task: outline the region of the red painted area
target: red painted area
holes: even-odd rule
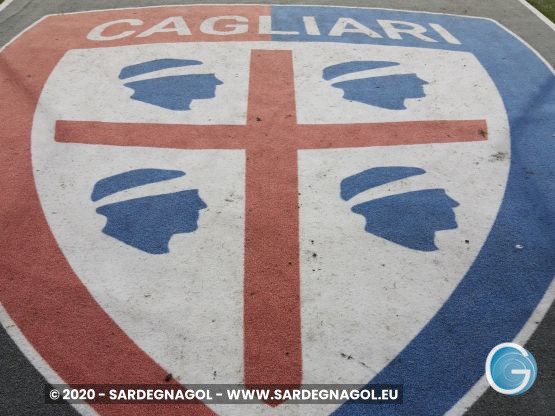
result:
[[[85,38],[92,28],[107,21],[128,18],[137,18],[153,24],[168,16],[185,14],[200,21],[205,16],[243,13],[253,18],[260,14],[269,15],[268,6],[203,6],[196,7],[156,8],[99,12],[48,17],[5,48],[0,57],[0,146],[0,187],[2,191],[0,202],[0,225],[3,235],[0,241],[0,301],[22,332],[47,363],[68,383],[114,384],[121,383],[147,384],[162,383],[167,373],[131,340],[102,309],[74,273],[57,244],[43,214],[34,183],[30,149],[30,137],[33,118],[39,95],[47,78],[67,50],[78,48],[88,48],[164,41],[173,42],[207,40],[263,40],[269,38],[251,34],[204,39],[202,35],[183,38],[166,34],[143,39],[130,37],[119,41],[103,42],[91,42]],[[156,415],[213,414],[206,406],[200,403],[196,405],[132,405],[118,406],[94,405],[96,411],[108,415]]]
[[[262,122],[248,125],[192,125],[132,123],[90,122],[58,120],[56,124],[56,141],[74,143],[188,149],[244,149],[248,147],[247,137],[261,130],[268,135],[267,127]],[[483,120],[439,120],[375,123],[296,125],[288,125],[288,132],[296,135],[289,139],[294,141],[298,149],[315,149],[365,147],[458,142],[469,142],[487,140],[487,123]]]
[[[244,308],[245,384],[301,384],[302,372],[300,298],[298,187],[297,144],[289,128],[296,124],[292,57],[290,51],[261,51],[253,50],[251,60],[247,124],[256,126],[252,133],[247,136],[246,169],[246,186]]]
[[[56,141],[125,146],[163,147],[189,149],[246,149],[246,192],[244,304],[245,381],[247,385],[264,384],[280,384],[299,385],[302,380],[302,368],[300,312],[298,180],[297,153],[299,149],[316,149],[458,142],[485,140],[486,124],[484,120],[434,121],[317,125],[298,125],[296,119],[292,51],[253,50],[251,57],[247,126],[176,125],[58,121],[56,127]]]

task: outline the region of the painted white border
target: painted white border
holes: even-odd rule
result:
[[[6,328],[8,324],[14,327],[8,333],[30,361],[43,375],[50,382],[56,384],[64,384],[62,380],[34,349],[14,323],[0,303],[0,323]],[[364,9],[398,11],[410,13],[424,13],[436,15],[443,15],[491,21],[510,34],[535,53],[538,57],[555,76],[555,69],[537,50],[519,36],[494,19],[484,17],[460,15],[445,13],[370,7],[311,5],[291,4],[286,6],[304,6]],[[555,300],[555,279],[554,279],[533,313],[513,341],[523,346],[538,326],[534,321],[542,321],[550,306]],[[489,386],[485,375],[445,414],[449,416],[462,415],[485,391]],[[92,10],[64,13],[65,14],[74,14],[120,10],[131,10],[147,8],[176,7],[221,6],[230,6],[230,4],[189,4],[187,5],[164,5]],[[40,18],[10,40],[0,48],[0,52],[26,32],[50,16],[55,16],[60,14],[49,14]],[[88,405],[73,405],[84,415],[96,416],[98,414]],[[272,6],[272,4],[232,4],[236,6]],[[555,30],[555,26],[549,21],[549,26]],[[9,3],[14,0],[5,0]]]
[[[46,379],[49,384],[66,384],[61,378],[38,353],[13,321],[1,303],[0,304],[0,323],[5,329],[8,334],[15,343],[18,348],[31,363]],[[79,404],[71,404],[77,412],[84,416],[98,416],[98,413],[89,405],[85,403]]]
[[[553,30],[555,31],[555,24],[544,15],[537,9],[525,0],[519,0],[520,4],[521,3],[533,13],[549,27]]]
[[[5,1],[1,4],[0,5],[0,12],[6,8],[10,3],[12,3],[13,0],[3,0]]]

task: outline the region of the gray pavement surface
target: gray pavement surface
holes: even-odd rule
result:
[[[58,415],[62,416],[78,414],[72,406],[66,404],[62,405],[45,405],[43,394],[46,379],[38,372],[21,352],[6,332],[4,328],[0,326],[0,415],[39,415],[51,416]]]
[[[436,0],[351,0],[339,2],[326,0],[282,1],[231,1],[221,0],[212,2],[153,0],[15,0],[0,12],[0,47],[6,43],[42,16],[50,14],[79,11],[129,7],[209,3],[228,4],[304,4],[379,7],[488,17],[496,20],[525,40],[545,58],[551,65],[555,65],[555,32],[517,0],[460,0],[456,1]],[[538,365],[538,377],[534,386],[527,393],[517,396],[504,396],[489,388],[481,398],[468,409],[467,414],[474,416],[497,415],[501,416],[518,415],[544,416],[555,415],[555,306],[552,305],[541,324],[525,346],[535,357]],[[45,405],[43,396],[45,380],[17,348],[4,329],[0,327],[0,415],[68,415],[77,413],[68,405]]]

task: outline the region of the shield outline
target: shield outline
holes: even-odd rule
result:
[[[53,292],[60,293],[69,290],[75,297],[85,301],[81,306],[85,306],[84,310],[79,311],[78,316],[64,321],[71,328],[73,324],[77,324],[75,329],[78,329],[78,323],[87,318],[98,317],[97,325],[94,328],[94,334],[101,336],[97,339],[102,339],[102,335],[106,329],[115,329],[114,336],[119,339],[126,339],[126,335],[120,331],[110,318],[103,315],[103,311],[94,311],[94,304],[88,304],[86,300],[89,295],[84,287],[80,287],[81,283],[73,281],[69,283],[61,281],[63,280],[46,282],[42,287],[36,283],[41,281],[41,266],[48,267],[50,272],[59,268],[60,270],[72,273],[67,265],[59,264],[61,258],[61,263],[65,262],[63,255],[56,244],[51,244],[53,237],[49,229],[41,212],[41,208],[34,187],[32,175],[27,174],[33,170],[30,164],[30,158],[26,159],[23,155],[25,152],[25,145],[27,138],[25,133],[20,131],[18,135],[13,135],[14,139],[18,143],[20,147],[16,148],[14,153],[19,154],[19,159],[9,158],[12,165],[15,161],[22,162],[17,164],[19,170],[14,184],[9,183],[11,178],[3,174],[5,189],[15,191],[19,194],[25,192],[30,198],[25,198],[25,202],[29,202],[32,205],[31,216],[36,219],[38,224],[30,224],[23,221],[13,221],[17,224],[11,226],[20,226],[19,233],[13,233],[22,237],[20,240],[5,242],[2,246],[4,252],[10,253],[11,262],[29,265],[29,273],[22,276],[16,275],[21,278],[17,283],[23,283],[18,287],[10,287],[10,283],[14,278],[3,281],[3,288],[4,295],[2,301],[8,311],[12,317],[32,343],[34,346],[41,346],[38,349],[44,357],[55,357],[59,355],[59,351],[44,342],[52,332],[61,339],[68,338],[66,333],[64,336],[63,325],[58,325],[53,332],[51,327],[40,328],[40,322],[29,322],[25,318],[29,316],[28,314],[45,317],[44,311],[52,311],[54,316],[57,309],[67,311],[67,306],[61,304],[65,302],[52,303],[53,298],[47,296]],[[33,67],[26,67],[30,79],[27,85],[31,93],[32,99],[30,100],[33,105],[25,104],[23,100],[12,100],[7,110],[8,119],[15,120],[23,120],[25,126],[22,130],[27,127],[29,132],[32,122],[32,117],[34,113],[34,106],[46,80],[51,71],[47,69],[50,63],[52,69],[57,62],[56,56],[50,55],[47,60],[46,65],[36,65]],[[515,53],[519,58],[519,63],[522,64],[525,60],[524,56],[528,54],[528,59],[532,53],[535,69],[540,72],[545,71],[553,73],[553,71],[545,61],[527,44],[495,21],[481,17],[476,18],[465,16],[453,16],[441,14],[445,19],[455,18],[461,21],[470,21],[467,19],[474,19],[479,20],[483,23],[497,29],[501,29],[503,35],[509,38],[508,42],[516,46],[515,50],[519,50],[524,53],[519,54]],[[523,314],[528,318],[543,294],[547,291],[546,297],[552,298],[554,294],[548,288],[551,282],[553,275],[553,264],[546,263],[543,269],[535,271],[539,286],[544,288],[540,293],[536,293],[528,298],[526,304],[521,305],[524,311],[519,322],[512,325],[508,332],[511,332],[510,338],[514,337],[526,320],[521,318]],[[518,145],[526,148],[526,143],[522,144],[524,133],[524,129],[519,126],[515,126],[515,121],[519,121],[525,124],[537,123],[532,116],[527,115],[518,120],[519,114],[517,110],[518,105],[511,105],[511,91],[506,89],[500,88],[501,95],[504,99],[509,117],[511,128],[511,143],[514,149],[516,139],[521,139]],[[33,247],[43,256],[38,264],[29,264],[29,262],[25,262],[25,256],[17,250],[24,245],[23,244],[33,242],[33,238],[38,231],[38,238],[35,238]],[[22,33],[2,49],[3,53],[9,57],[16,55],[18,50],[26,50],[25,45],[20,45],[21,41],[17,42]],[[516,161],[512,161],[511,173],[507,187],[509,189],[509,181],[517,191],[522,191],[523,181],[522,174],[515,173],[514,165]],[[27,30],[25,32],[24,38],[39,39],[42,27],[36,27],[50,16],[47,16],[37,22]],[[76,44],[72,44],[68,37],[57,43],[54,49],[58,52],[80,47]],[[423,330],[409,345],[420,340],[432,331],[433,321],[437,320],[437,316],[442,311],[438,311],[436,315]],[[535,156],[539,156],[540,162],[536,161],[536,165],[527,159],[528,166],[537,166],[542,167],[542,163],[549,162],[548,156],[549,152],[536,152]],[[471,285],[465,276],[450,298],[451,302],[466,288]],[[129,340],[134,348],[128,349],[120,349],[116,347],[113,352],[122,351],[128,354],[132,349],[135,358],[139,358],[146,354],[141,351]],[[502,207],[499,212],[496,223],[499,228],[498,222],[503,215],[511,215],[511,213],[505,213],[507,202],[511,200],[507,195],[511,195],[508,189]],[[71,373],[72,366],[66,364],[62,361],[59,366],[54,368],[63,375],[63,369]],[[538,111],[545,109],[548,104],[549,96],[540,96],[538,100],[542,106]],[[517,231],[523,232],[527,230],[527,226],[533,225],[533,219],[529,222],[520,223]],[[22,309],[21,299],[27,299],[30,293],[36,295],[33,299],[33,303],[27,302]],[[487,47],[486,50],[482,50],[482,60],[477,52],[474,52],[478,59],[484,64],[484,59],[487,58]],[[155,363],[149,363],[155,365],[148,368],[154,370],[156,374],[163,374],[163,370],[157,367]],[[91,16],[95,11],[72,13],[72,18],[79,14]],[[107,12],[116,14],[123,10],[139,10],[142,8],[134,8],[130,9],[123,9],[111,10]],[[49,243],[55,253],[46,253],[47,250],[43,253],[41,249],[45,247],[49,247]],[[380,376],[384,377],[388,376],[384,369],[373,382],[380,382]],[[484,276],[483,272],[476,280],[485,284],[485,278],[492,275]],[[484,65],[491,75],[490,68],[495,67],[495,63],[488,60],[489,66]],[[424,12],[402,12],[403,14],[414,13],[424,16],[433,14]],[[131,370],[131,374],[127,373],[126,376],[135,376],[140,379],[141,374]],[[468,381],[468,387],[472,386],[476,380],[474,374]],[[484,246],[489,245],[496,245],[491,242],[494,226],[488,240]],[[299,9],[303,6],[274,6],[276,9],[297,7]],[[530,265],[534,264],[534,257],[529,254],[527,260]],[[398,358],[408,350],[409,346],[388,366],[388,368],[392,366]],[[480,351],[489,349],[492,345],[480,345]],[[507,338],[507,333],[501,334],[497,331],[494,336]],[[57,20],[63,22],[67,15],[63,16],[55,15]],[[72,380],[72,377],[62,377],[69,383],[79,381],[77,380]],[[23,206],[21,212],[28,214],[30,207]],[[117,364],[116,354],[112,359],[110,365]],[[115,372],[111,372],[116,379],[124,380],[122,375],[120,379]],[[498,327],[498,321],[491,319],[491,324]],[[68,31],[69,22],[61,28]],[[540,125],[546,131],[548,122]],[[353,8],[363,10],[385,10],[383,9],[375,9]],[[18,96],[16,87],[11,89],[16,92],[12,98]],[[180,10],[184,7],[196,7],[194,5],[188,6],[175,7]],[[40,42],[33,45],[29,50],[35,49]],[[498,77],[492,76],[493,81],[497,81]],[[531,88],[525,92],[532,92],[535,89]],[[15,291],[22,295],[21,297],[16,296]],[[445,311],[447,305],[444,305],[441,310]],[[235,9],[240,6],[228,6]],[[550,237],[539,234],[538,237]],[[52,254],[58,259],[51,259]],[[473,269],[476,265],[478,259],[474,262]],[[543,257],[536,255],[540,261]],[[47,360],[52,363],[58,360]],[[316,8],[326,8],[319,6],[313,6]],[[246,7],[253,8],[258,6],[247,6]],[[531,147],[540,145],[534,143]],[[17,150],[23,150],[20,155]],[[80,366],[86,366],[81,361]],[[517,286],[518,281],[512,282]],[[17,137],[24,140],[17,141]],[[535,238],[531,238],[532,245]],[[28,275],[32,275],[33,279],[29,278]],[[83,327],[82,329],[76,333],[83,332]],[[154,8],[167,8],[163,6]],[[518,202],[528,202],[526,201],[518,200]],[[482,252],[478,257],[484,256]],[[543,168],[550,165],[544,164]],[[544,249],[549,250],[549,245]],[[69,345],[64,342],[66,348]],[[538,147],[531,150],[538,150]],[[57,289],[64,289],[61,292]],[[86,343],[79,343],[84,346]],[[29,290],[28,294],[24,290]],[[164,410],[169,410],[167,406]],[[85,35],[82,40],[85,41]],[[17,68],[18,64],[13,66]],[[513,246],[508,248],[512,250]],[[27,313],[21,311],[23,310],[27,311]],[[439,410],[437,407],[433,410]],[[540,239],[539,244],[543,241]],[[537,140],[541,138],[535,137]],[[502,283],[501,279],[498,283]],[[464,299],[463,295],[460,299]],[[66,299],[58,299],[65,301]],[[87,329],[91,329],[90,325]],[[490,249],[495,251],[495,248]],[[36,302],[37,299],[41,301]],[[58,296],[60,298],[64,296]]]

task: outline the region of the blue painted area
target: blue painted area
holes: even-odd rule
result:
[[[216,86],[223,83],[212,74],[199,74],[168,76],[131,82],[123,84],[135,91],[131,97],[132,99],[150,104],[170,110],[181,111],[185,111],[190,110],[190,105],[193,99],[209,99],[215,97]]]
[[[147,184],[159,182],[184,176],[184,172],[176,170],[150,169],[137,169],[108,177],[100,180],[95,184],[90,198],[93,202],[120,191]]]
[[[336,415],[440,415],[449,410],[482,376],[487,355],[495,345],[513,339],[531,315],[555,275],[555,141],[552,136],[555,129],[555,78],[550,70],[529,48],[508,32],[489,20],[454,16],[381,10],[306,6],[271,6],[275,30],[296,30],[302,32],[300,36],[274,35],[273,40],[290,41],[359,43],[467,51],[474,54],[493,79],[507,110],[511,132],[511,166],[504,198],[492,229],[476,260],[453,293],[437,313],[411,342],[370,382],[375,383],[404,383],[404,405],[371,406],[346,403],[336,411]],[[430,23],[440,24],[461,41],[461,45],[448,44],[432,32],[425,34],[439,41],[432,44],[409,36],[399,40],[385,38],[373,39],[361,34],[346,34],[340,37],[331,37],[326,35],[338,17],[350,16],[384,35],[375,19],[405,20],[426,26]],[[323,36],[303,35],[302,16],[315,16]],[[514,249],[518,243],[523,249]]]
[[[388,67],[397,66],[399,65],[399,63],[386,61],[351,61],[333,65],[324,68],[323,73],[323,80],[330,80],[339,76],[355,72]]]
[[[422,86],[428,83],[421,79],[414,74],[399,74],[397,75],[392,75],[349,80],[332,84],[333,87],[339,88],[344,91],[343,99],[359,102],[370,105],[393,110],[401,110],[406,109],[405,100],[411,98],[421,98],[426,97]]]
[[[425,173],[424,169],[413,167],[401,167],[392,166],[388,167],[381,167],[371,168],[343,179],[340,185],[341,193],[341,198],[346,201],[360,193],[372,188],[391,182],[407,178],[412,176],[421,175]]]
[[[385,197],[369,201],[356,205],[352,208],[353,212],[364,216],[366,220],[366,231],[390,241],[408,248],[421,251],[434,251],[438,249],[434,242],[435,232],[442,230],[457,229],[453,208],[460,205],[448,196],[443,189],[429,189],[420,191],[410,192]]]
[[[457,225],[453,209],[458,206],[458,202],[447,196],[443,189],[430,189],[399,194],[368,201],[351,207],[353,212],[364,216],[366,220],[365,231],[408,248],[421,251],[434,251],[438,249],[435,243],[435,232],[442,230],[457,229]],[[379,167],[372,168],[343,179],[340,186],[341,190],[341,198],[346,201],[366,190],[391,182],[417,175],[425,174],[425,170],[413,167]]]
[[[194,60],[174,59],[161,59],[149,61],[125,67],[120,71],[119,79],[127,79],[127,78],[139,75],[164,69],[189,66],[194,65],[199,65],[203,63],[200,61]]]
[[[196,231],[198,227],[199,211],[207,207],[198,194],[198,189],[167,194],[144,197],[106,205],[97,208],[96,212],[107,217],[107,222],[102,232],[126,244],[151,254],[161,254],[169,252],[168,244],[172,236],[179,233],[190,233]]]

